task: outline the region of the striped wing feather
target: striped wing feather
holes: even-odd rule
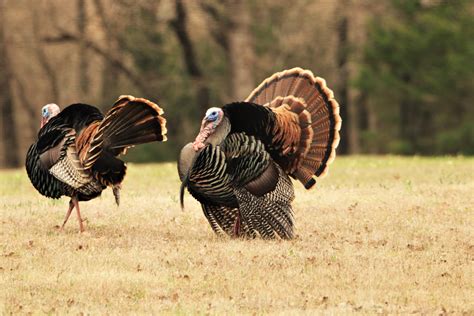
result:
[[[223,151],[217,146],[208,145],[198,152],[188,173],[187,185],[190,192],[197,200],[204,204],[219,205],[234,207],[238,206],[237,202],[233,193],[232,184],[232,177],[227,171],[226,157]]]

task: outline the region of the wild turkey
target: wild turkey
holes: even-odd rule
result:
[[[44,196],[57,199],[64,195],[71,197],[68,210],[61,228],[66,224],[73,209],[76,208],[81,232],[84,231],[83,222],[80,212],[79,201],[87,201],[96,197],[108,186],[112,186],[117,206],[120,201],[120,187],[126,172],[126,166],[124,162],[116,157],[126,152],[127,148],[140,144],[156,141],[166,141],[166,120],[162,117],[163,111],[159,106],[148,100],[131,96],[121,96],[112,107],[105,116],[96,107],[84,104],[73,104],[61,111],[56,104],[47,104],[42,109],[42,121],[37,141],[29,148],[26,158],[26,170],[33,186]]]
[[[290,176],[300,181],[307,190],[315,185],[317,177],[322,177],[327,173],[328,165],[335,159],[335,150],[340,140],[339,133],[342,121],[339,114],[339,106],[324,79],[314,76],[311,71],[295,68],[272,75],[265,80],[242,102],[231,103],[219,108],[210,108],[206,113],[195,141],[186,145],[181,151],[178,166],[178,172],[182,182],[180,196],[182,207],[185,187],[201,203],[203,211],[213,230],[218,234],[226,234],[235,236],[290,239],[294,237],[294,222],[291,204],[294,198],[294,192]]]

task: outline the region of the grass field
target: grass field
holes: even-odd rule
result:
[[[66,198],[56,201],[42,197],[31,186],[24,170],[0,171],[0,313],[111,313],[169,313],[176,314],[199,313],[309,313],[319,312],[340,313],[474,313],[474,158],[337,157],[327,178],[320,181],[316,189],[306,193],[297,182],[295,209],[297,239],[290,241],[234,240],[214,236],[197,203],[187,194],[185,198],[186,210],[180,211],[178,200],[179,183],[174,164],[130,165],[122,192],[122,205],[117,209],[110,189],[101,198],[81,204],[83,217],[87,217],[86,232],[80,235],[74,213],[63,232],[57,231],[69,203]]]

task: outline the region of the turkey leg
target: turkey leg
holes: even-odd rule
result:
[[[77,198],[78,197],[73,197],[71,200],[74,205],[74,206],[76,209],[76,211],[79,223],[80,228],[80,232],[84,232],[83,220],[80,213],[79,202]]]
[[[240,237],[241,223],[241,221],[240,214],[237,214],[237,216],[234,226],[234,237]]]
[[[60,229],[63,230],[65,225],[67,222],[71,214],[74,207],[74,205],[72,199],[71,199],[69,203],[69,208],[67,212],[63,223]]]

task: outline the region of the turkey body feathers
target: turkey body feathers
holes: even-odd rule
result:
[[[237,187],[245,186],[251,181],[260,177],[268,167],[270,163],[270,156],[266,151],[262,142],[261,142],[253,136],[248,136],[244,133],[235,133],[228,136],[221,147],[226,157],[228,168],[228,173],[232,175],[232,184]]]
[[[49,170],[41,166],[40,157],[39,153],[41,152],[38,148],[37,144],[35,142],[28,150],[25,164],[28,176],[31,182],[37,191],[41,194],[47,197],[57,199],[64,195],[69,195],[67,194],[73,190],[68,185],[55,178],[49,171]]]
[[[232,235],[236,232],[236,223],[241,226],[238,230],[238,236],[253,237],[259,235],[265,238],[291,238],[293,234],[291,202],[293,198],[293,190],[291,186],[291,182],[281,168],[273,162],[263,143],[254,136],[249,136],[244,133],[235,133],[229,135],[220,146],[208,145],[196,153],[193,149],[191,144],[186,145],[181,152],[178,170],[183,183],[181,190],[181,199],[185,185],[188,190],[202,205],[203,211],[213,230],[218,234],[224,233]],[[264,207],[269,210],[254,210],[255,207]],[[258,200],[252,201],[251,196]]]
[[[214,232],[218,235],[222,235],[226,234],[231,236],[234,232],[234,227],[237,219],[239,215],[239,208],[237,207],[220,206],[201,203],[203,212],[210,225]]]
[[[88,125],[97,120],[101,120],[103,116],[98,109],[92,106],[84,104],[74,104],[67,107],[40,129],[37,141],[31,145],[27,153],[25,166],[29,177],[33,185],[42,195],[52,198],[59,198],[64,195],[71,196],[75,190],[72,186],[53,175],[49,169],[60,160],[65,159],[66,150],[69,145],[74,145],[69,141],[65,141],[68,133],[74,132],[74,135],[81,132]],[[57,160],[49,159],[40,159],[47,155],[51,157],[56,157]],[[87,199],[83,195],[82,199]]]
[[[196,154],[192,148],[192,144],[188,144],[182,151],[182,156],[191,155],[195,156],[188,160],[193,164],[188,166],[182,165],[181,169],[185,170],[186,184],[190,193],[199,201],[204,204],[213,205],[222,205],[237,208],[238,204],[232,189],[232,175],[228,173],[228,167],[226,161],[225,153],[221,150],[220,146],[215,146],[209,145],[202,149]]]
[[[272,133],[275,123],[275,115],[269,108],[263,107],[257,104],[245,102],[236,102],[225,105],[222,109],[226,117],[229,118],[231,129],[230,134],[243,132],[250,136],[257,136],[267,147],[272,145]]]
[[[29,149],[25,163],[28,175],[35,188],[42,194],[48,197],[57,198],[63,195],[70,196],[77,196],[79,200],[88,200],[98,196],[106,186],[118,184],[122,181],[126,171],[126,166],[117,156],[127,148],[134,145],[155,140],[166,140],[166,135],[165,119],[160,116],[163,112],[157,105],[147,100],[125,96],[120,98],[105,117],[101,113],[97,108],[84,104],[74,104],[67,107],[41,128],[38,134],[38,139]],[[117,133],[116,130],[132,129],[130,133]],[[133,117],[128,114],[133,111],[141,113]],[[110,112],[116,113],[111,120]],[[115,110],[119,104],[122,111]]]
[[[282,126],[278,125],[281,120],[280,115],[269,108],[257,104],[246,102],[237,102],[226,105],[222,108],[226,116],[229,120],[231,127],[230,135],[237,133],[241,133],[258,138],[264,144],[265,149],[276,162],[286,170],[288,163],[294,153],[286,147],[290,146],[294,146],[294,144],[287,145],[292,141],[287,141],[296,138],[295,133],[298,133],[298,127],[292,123],[286,124],[287,120],[283,120],[284,124]],[[283,117],[288,113],[282,113]]]
[[[284,171],[277,165],[275,165],[278,171],[277,182],[274,189],[260,196],[255,195],[245,187],[236,188],[236,195],[239,202],[239,207],[242,220],[248,228],[248,232],[245,232],[248,237],[255,237],[257,233],[263,238],[268,239],[279,237],[283,239],[292,239],[294,236],[293,213],[291,203],[294,199],[294,191],[291,181]]]
[[[293,214],[290,203],[294,198],[293,186],[288,176],[296,178],[308,189],[314,186],[317,178],[327,174],[328,166],[335,158],[335,150],[339,142],[339,132],[342,120],[339,115],[339,106],[324,79],[314,76],[310,71],[299,68],[292,68],[275,74],[263,81],[249,96],[244,102],[236,102],[225,105],[220,109],[210,108],[202,122],[201,130],[194,144],[195,150],[202,148],[197,154],[193,150],[193,144],[187,144],[181,153],[178,168],[182,180],[181,201],[185,186],[194,197],[200,201],[205,215],[214,231],[219,234],[223,232],[235,236],[242,235],[252,237],[259,235],[265,238],[293,238]],[[218,192],[211,189],[212,185],[218,185],[219,191],[226,192],[226,197],[233,196],[237,204],[225,204]],[[200,175],[191,180],[191,174]],[[219,156],[218,163],[213,157]]]

